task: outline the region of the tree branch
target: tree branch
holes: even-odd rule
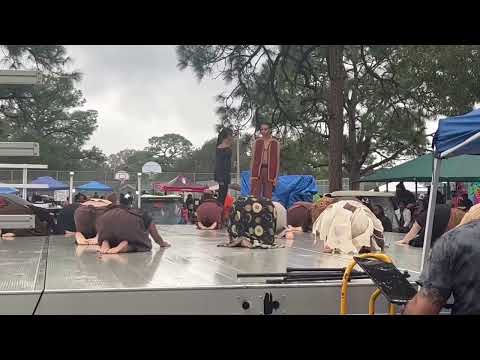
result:
[[[363,175],[371,170],[375,169],[375,168],[395,159],[395,158],[410,147],[412,145],[405,145],[388,157],[387,157],[380,161],[365,168],[360,171],[360,175]]]

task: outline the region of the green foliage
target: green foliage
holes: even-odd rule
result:
[[[165,172],[171,170],[174,166],[176,161],[180,159],[189,157],[193,149],[192,143],[184,137],[178,134],[166,134],[159,137],[155,136],[148,139],[149,146],[145,150],[153,154],[154,158],[160,163]]]
[[[3,66],[12,69],[27,69],[36,68],[42,71],[45,84],[38,86],[15,88],[2,87],[0,94],[0,121],[3,126],[2,136],[5,141],[34,141],[40,143],[40,158],[23,158],[25,162],[39,162],[48,164],[50,169],[90,169],[94,167],[103,166],[105,162],[105,156],[98,148],[82,149],[97,126],[98,113],[93,110],[80,110],[85,102],[82,92],[75,88],[74,81],[81,79],[79,73],[66,73],[64,67],[70,60],[63,46],[55,45],[0,45],[3,56],[0,61]],[[18,159],[4,159],[3,161],[13,161],[18,163]]]
[[[344,142],[337,150],[342,152],[343,163],[333,165],[343,167],[345,174],[353,180],[370,171],[400,158],[411,157],[425,152],[428,145],[425,122],[440,115],[458,115],[469,111],[480,98],[480,47],[476,45],[432,46],[349,45],[343,47],[342,81],[344,90],[343,107],[344,122],[343,131]],[[206,75],[236,80],[231,94],[220,94],[217,100],[222,104],[217,111],[223,124],[245,125],[245,119],[255,125],[258,119],[267,118],[272,121],[274,132],[283,142],[282,168],[300,172],[314,171],[315,166],[326,163],[330,154],[326,151],[332,129],[331,106],[337,101],[331,94],[331,70],[328,66],[329,45],[283,45],[275,48],[262,45],[210,45],[206,46],[184,46],[177,49],[180,68],[191,67],[201,80]]]

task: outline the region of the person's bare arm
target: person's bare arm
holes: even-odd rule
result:
[[[445,304],[446,300],[441,296],[437,289],[431,288],[426,289],[422,288],[415,296],[412,300],[409,301],[403,313],[405,315],[438,315]]]
[[[413,240],[420,231],[421,230],[421,226],[416,222],[415,222],[410,230],[404,237],[402,240],[397,241],[397,244],[409,244],[411,240]]]
[[[151,223],[149,227],[149,232],[155,242],[162,247],[169,247],[170,245],[169,243],[163,240],[163,239],[158,232],[157,228],[156,228],[155,224]]]

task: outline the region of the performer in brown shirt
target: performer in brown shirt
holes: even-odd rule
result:
[[[108,198],[110,200],[100,199],[91,199],[80,204],[80,206],[74,211],[74,218],[76,229],[75,237],[77,245],[95,245],[98,243],[97,234],[97,225],[98,221],[108,208],[116,204],[117,200],[115,194],[111,194]]]
[[[256,140],[253,149],[251,168],[251,194],[258,198],[264,197],[270,199],[272,198],[273,189],[276,185],[279,173],[280,157],[280,144],[271,134],[271,125],[264,121],[260,123],[260,132],[262,136]]]

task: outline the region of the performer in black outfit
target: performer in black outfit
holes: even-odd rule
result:
[[[223,128],[218,136],[217,143],[216,151],[215,170],[215,176],[214,180],[219,183],[219,191],[218,200],[223,207],[225,200],[227,194],[229,185],[231,181],[231,159],[232,155],[233,133],[230,128]]]

